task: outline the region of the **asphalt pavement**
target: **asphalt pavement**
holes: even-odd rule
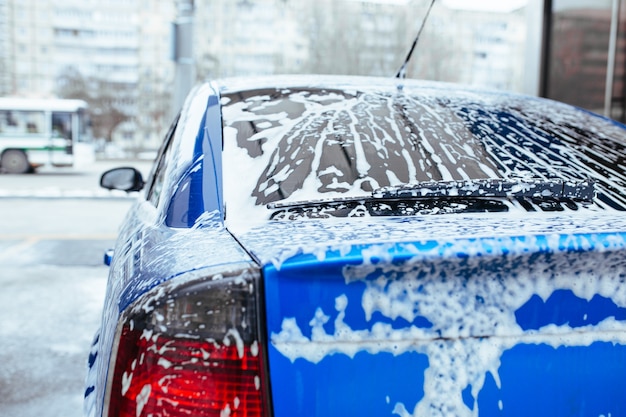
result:
[[[102,172],[117,166],[134,166],[147,176],[153,163],[143,160],[121,161],[98,161],[88,166],[69,169],[42,168],[36,174],[14,175],[0,174],[0,417],[82,417],[82,402],[87,359],[91,340],[99,324],[105,292],[108,269],[102,262],[104,251],[113,246],[119,226],[137,195],[105,190],[99,187],[99,178]]]

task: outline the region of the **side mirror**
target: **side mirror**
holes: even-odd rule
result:
[[[120,190],[128,192],[141,190],[145,184],[141,174],[137,169],[130,167],[121,167],[109,170],[103,173],[100,179],[100,186],[106,189],[113,190]]]
[[[111,265],[114,254],[114,250],[112,249],[107,249],[109,250],[105,251],[103,260],[105,265],[108,266],[110,266]]]

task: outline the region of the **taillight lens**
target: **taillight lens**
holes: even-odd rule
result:
[[[161,297],[145,297],[150,301],[135,306],[125,319],[119,332],[113,375],[109,385],[108,416],[155,416],[239,416],[243,417],[266,416],[264,357],[259,339],[258,300],[258,278],[248,271],[242,276],[197,282],[172,291],[160,291]]]

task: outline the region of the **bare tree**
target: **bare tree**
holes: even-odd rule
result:
[[[308,72],[315,73],[391,76],[395,74],[406,52],[406,18],[405,7],[396,5],[371,2],[358,2],[342,0],[319,0],[311,4],[306,24],[308,28],[310,43],[309,65]]]
[[[146,139],[160,141],[171,123],[172,115],[171,103],[172,97],[171,91],[167,88],[168,84],[160,73],[149,68],[145,68],[141,73],[139,80],[139,86],[140,96],[138,100],[138,107],[139,109],[136,121],[138,128],[145,135],[139,145],[144,147]],[[155,146],[154,141],[148,146]]]
[[[349,7],[343,2],[320,0],[312,4],[312,11],[309,17],[310,33],[310,57],[309,64],[311,73],[342,74],[360,74],[352,70],[359,68],[358,46],[356,44],[361,34]]]
[[[103,138],[109,143],[112,139],[113,133],[118,126],[132,117],[129,111],[134,96],[130,86],[94,77],[86,78],[75,68],[68,67],[57,78],[57,96],[64,98],[84,99],[89,105],[93,131],[95,138]]]

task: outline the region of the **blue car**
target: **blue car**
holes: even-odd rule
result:
[[[103,188],[142,192],[124,222],[112,256],[102,322],[90,355],[86,394],[86,414],[93,416],[261,416],[265,417],[428,416],[626,416],[626,132],[625,126],[578,108],[543,99],[411,80],[378,78],[292,76],[225,80],[205,84],[193,90],[165,139],[148,179],[131,167],[121,167],[102,174]]]

